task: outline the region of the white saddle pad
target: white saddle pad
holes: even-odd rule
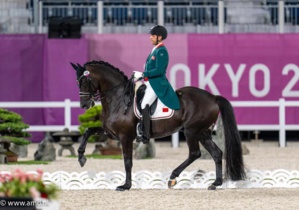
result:
[[[156,109],[154,113],[151,117],[151,120],[157,120],[171,118],[173,116],[174,112],[174,110],[169,108],[166,106],[158,99],[157,105]],[[134,98],[134,112],[137,118],[141,119],[141,115],[137,107],[136,102],[136,95]]]

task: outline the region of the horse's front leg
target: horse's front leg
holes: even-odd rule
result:
[[[124,163],[126,174],[126,179],[124,184],[116,188],[116,191],[123,191],[128,190],[131,188],[132,182],[132,169],[133,163],[132,159],[133,147],[133,140],[127,140],[129,139],[123,140],[122,138],[121,142],[122,146]]]
[[[87,160],[85,156],[84,155],[87,143],[90,136],[97,133],[103,132],[103,131],[100,127],[98,128],[88,128],[83,135],[83,138],[80,145],[78,149],[78,160],[80,164],[80,165],[82,168],[85,164]]]

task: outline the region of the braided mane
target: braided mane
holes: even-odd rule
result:
[[[92,60],[94,61],[87,62],[84,64],[84,68],[88,65],[96,65],[94,64],[104,65],[111,68],[112,70],[116,71],[122,75],[125,79],[126,80],[128,80],[127,74],[126,76],[123,71],[122,71],[118,68],[115,67],[109,63],[104,61],[98,61]]]

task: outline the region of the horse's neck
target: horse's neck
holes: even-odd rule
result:
[[[121,78],[123,77],[117,74],[108,74],[107,72],[103,71],[99,73],[99,82],[102,90],[99,90],[103,93],[102,94],[113,89],[116,86],[120,84],[124,81],[124,78]]]
[[[100,94],[104,94],[105,96],[105,94],[110,92],[113,88],[115,85],[112,81],[104,80],[106,81],[102,81],[98,82],[100,83],[100,88],[101,86],[100,90],[99,88]]]
[[[121,107],[124,106],[124,102],[123,98],[125,93],[125,84],[121,85],[124,82],[120,82],[118,83],[120,84],[107,86],[109,88],[101,94],[104,94],[103,98],[101,100],[103,108],[106,112],[110,114],[118,112]],[[118,85],[120,85],[119,87],[115,87]]]
[[[105,127],[111,127],[119,118],[121,116],[124,114],[124,108],[125,106],[123,98],[123,92],[121,95],[118,90],[116,94],[114,94],[114,93],[105,98],[102,99],[102,122]]]
[[[108,116],[105,117],[110,119],[110,116],[119,113],[125,107],[124,98],[126,84],[125,80],[126,80],[122,75],[117,72],[112,71],[106,69],[103,71],[99,71],[99,77],[98,75],[99,83],[101,88],[100,93],[103,97],[101,100],[103,109],[103,114]],[[111,72],[111,74],[107,73]]]

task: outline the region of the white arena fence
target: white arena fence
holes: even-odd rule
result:
[[[74,172],[57,171],[52,173],[46,172],[43,175],[43,183],[48,184],[55,183],[61,190],[83,190],[108,189],[115,190],[117,186],[122,185],[125,181],[125,173],[120,171],[113,171],[108,173],[102,172],[97,173],[92,171]],[[218,188],[222,189],[231,188],[299,188],[299,171],[297,170],[290,171],[282,169],[271,171],[267,171],[253,170],[247,171],[247,179],[243,181],[226,181]],[[168,183],[171,172],[153,172],[142,170],[132,174],[132,189],[168,189]],[[177,183],[174,189],[205,189],[213,183],[215,179],[215,172],[199,173],[195,170],[190,172],[182,172],[180,176],[177,179]],[[28,174],[37,174],[37,171],[29,171]],[[11,174],[11,172],[3,171],[0,174]]]
[[[279,123],[275,125],[260,124],[254,125],[238,125],[238,129],[241,131],[264,131],[262,130],[271,131],[279,131],[279,147],[286,147],[286,130],[299,130],[299,124],[287,125],[286,122],[286,107],[299,107],[299,101],[287,101],[283,98],[276,101],[231,101],[233,107],[243,107],[247,108],[254,107],[279,107]],[[71,109],[80,107],[80,103],[77,101],[71,101],[70,99],[66,99],[63,101],[59,101],[55,102],[51,101],[33,102],[0,102],[0,108],[64,108],[64,125],[57,126],[55,125],[38,125],[30,126],[27,131],[32,132],[60,131],[67,127],[70,130],[78,130],[79,125],[71,125]],[[175,149],[179,144],[179,137],[178,133],[172,135],[172,145]]]

